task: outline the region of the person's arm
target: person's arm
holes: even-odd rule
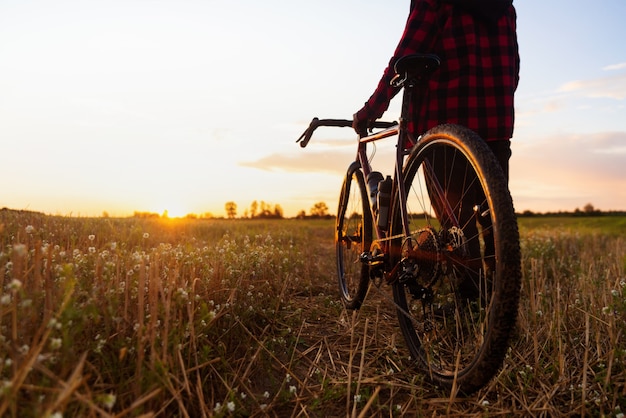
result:
[[[436,27],[437,21],[437,2],[433,0],[416,0],[406,24],[404,32],[397,47],[374,92],[365,104],[354,116],[353,128],[368,126],[370,122],[380,118],[388,108],[391,100],[400,90],[391,86],[390,82],[395,75],[394,70],[394,65],[397,59],[406,55],[418,52],[431,52],[437,33]]]

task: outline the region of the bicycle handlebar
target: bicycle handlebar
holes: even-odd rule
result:
[[[309,126],[295,143],[299,143],[302,148],[306,147],[314,131],[320,126],[335,127],[352,127],[353,121],[345,119],[319,119],[314,117]],[[385,129],[393,126],[397,124],[397,122],[393,122],[375,121],[370,128],[376,128]]]

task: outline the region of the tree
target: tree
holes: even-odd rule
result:
[[[258,202],[255,200],[251,203],[250,208],[250,218],[255,218],[258,208]]]
[[[284,213],[282,207],[278,204],[277,203],[274,207],[274,217],[278,219],[282,219],[284,215]]]
[[[328,216],[328,208],[325,202],[319,202],[315,204],[314,205],[310,211],[312,217],[324,217]]]
[[[237,211],[237,206],[235,202],[231,201],[230,201],[225,204],[225,209],[227,216],[228,219],[233,219],[236,217]]]
[[[587,214],[591,214],[595,213],[595,209],[593,205],[590,203],[589,203],[584,206],[583,211]]]

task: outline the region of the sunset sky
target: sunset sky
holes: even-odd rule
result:
[[[410,4],[405,0],[265,0],[164,0],[160,1],[118,0],[0,0],[0,206],[71,216],[129,215],[136,211],[167,212],[172,216],[209,212],[222,217],[226,201],[236,201],[240,216],[253,200],[281,205],[288,217],[323,200],[334,214],[342,176],[355,151],[355,137],[351,129],[325,129],[304,150],[294,143],[312,118],[349,118],[371,94],[402,32]],[[626,1],[516,0],[521,61],[521,83],[516,96],[516,120],[510,185],[517,210],[549,211],[578,209],[589,203],[602,210],[626,210],[626,44]],[[387,168],[387,144],[381,144],[373,166]],[[399,112],[399,96],[383,119],[395,120]]]

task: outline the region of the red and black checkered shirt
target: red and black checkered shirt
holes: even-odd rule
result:
[[[441,123],[453,123],[463,125],[475,131],[486,141],[509,140],[513,136],[514,116],[514,95],[519,79],[519,57],[516,30],[516,13],[513,5],[509,6],[504,14],[491,23],[475,17],[461,8],[438,0],[416,0],[408,19],[404,33],[390,62],[381,79],[375,92],[356,116],[357,120],[376,119],[381,117],[398,90],[389,85],[394,75],[393,67],[397,58],[414,53],[433,53],[441,57],[441,68],[433,74],[425,91],[419,93],[412,104],[411,112],[413,119],[409,124],[410,131],[418,135]]]

